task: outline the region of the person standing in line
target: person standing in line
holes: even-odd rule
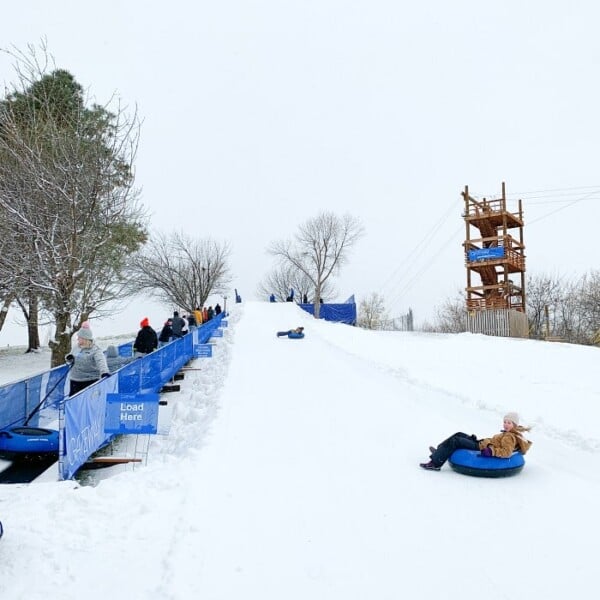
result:
[[[87,320],[81,326],[77,333],[77,343],[80,350],[77,354],[70,353],[66,355],[65,360],[70,367],[69,380],[70,378],[70,386],[69,395],[71,396],[91,385],[96,382],[101,378],[110,376],[110,374],[105,355],[98,345],[95,344],[92,331]]]
[[[147,355],[157,349],[158,345],[158,339],[155,330],[150,326],[148,318],[144,317],[140,323],[141,330],[139,330],[133,345],[134,355],[137,358]]]
[[[108,368],[111,374],[118,370],[125,365],[134,360],[134,357],[129,357],[119,356],[118,348],[113,345],[109,345],[107,349],[105,354]]]
[[[218,302],[215,306],[214,311],[214,315],[217,316],[222,313],[222,309],[219,303]]]
[[[158,344],[159,348],[165,345],[170,342],[173,336],[172,323],[172,319],[168,318],[163,327],[159,335],[158,340]]]
[[[194,311],[194,313],[195,319],[198,327],[202,325],[203,321],[202,315],[202,311],[198,305]]]
[[[183,334],[182,332],[184,324],[183,319],[179,315],[179,311],[174,311],[172,321],[172,334],[174,339],[181,338]]]

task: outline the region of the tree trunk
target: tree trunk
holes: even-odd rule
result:
[[[55,320],[56,324],[56,327],[54,339],[49,342],[52,353],[51,354],[51,368],[64,364],[65,360],[65,355],[71,352],[71,334],[67,327],[70,321],[70,314],[62,314],[56,316]]]
[[[40,348],[40,341],[38,325],[39,321],[38,314],[39,316],[38,297],[32,294],[29,299],[29,313],[27,322],[28,332],[28,348],[26,352],[31,352]]]
[[[321,292],[320,287],[315,288],[314,309],[314,318],[319,319],[320,317],[321,296]]]
[[[11,304],[14,298],[10,295],[6,297],[5,296],[2,307],[0,310],[0,332],[2,329],[4,324]]]

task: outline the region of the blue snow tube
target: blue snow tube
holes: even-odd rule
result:
[[[301,333],[295,332],[291,331],[293,332],[288,333],[288,338],[293,339],[299,339],[304,338],[304,334],[302,331]]]
[[[479,477],[488,477],[493,478],[510,476],[519,473],[523,468],[525,464],[523,455],[519,452],[514,452],[509,458],[491,457],[486,457],[481,455],[479,451],[463,449],[458,449],[453,452],[449,459],[449,463],[453,470],[462,474]]]
[[[55,430],[26,426],[19,426],[0,431],[0,457],[10,460],[16,460],[22,458],[42,458],[54,454],[58,455],[59,447],[59,432]]]

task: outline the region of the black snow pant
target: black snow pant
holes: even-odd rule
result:
[[[479,450],[479,443],[477,437],[474,435],[468,435],[462,432],[457,432],[439,444],[436,450],[432,453],[431,458],[432,461],[436,467],[441,467],[448,459],[454,451],[458,449]]]
[[[69,395],[71,396],[91,385],[99,379],[95,379],[93,380],[82,381],[78,381],[70,380],[70,388]]]

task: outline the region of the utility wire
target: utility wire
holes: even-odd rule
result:
[[[393,279],[395,279],[398,274],[405,264],[416,254],[431,240],[442,226],[448,219],[452,211],[455,210],[456,204],[454,200],[452,204],[442,216],[426,234],[400,262],[397,266],[384,282],[381,287],[383,294]]]

